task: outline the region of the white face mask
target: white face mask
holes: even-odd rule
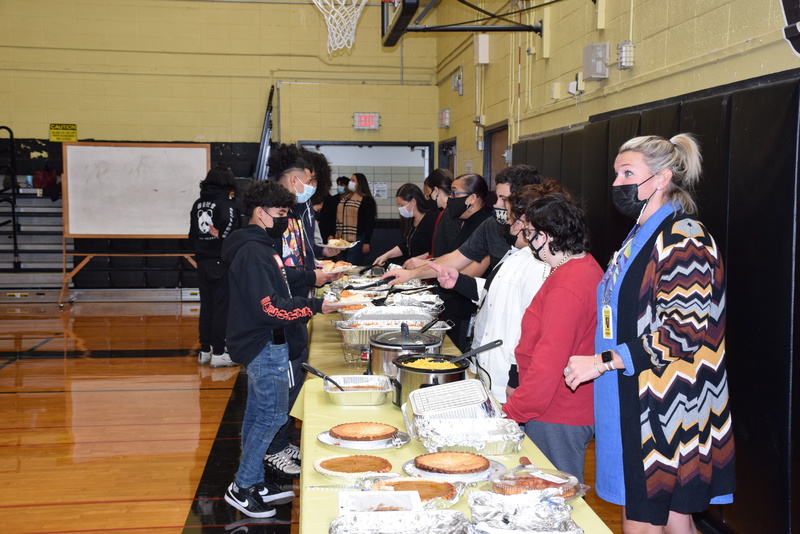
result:
[[[356,191],[357,187],[357,182],[350,181],[349,183],[348,181],[348,187],[349,191],[354,192]]]
[[[408,203],[406,206],[398,206],[398,210],[401,216],[405,218],[409,218],[413,217],[413,209],[412,211],[409,207]]]

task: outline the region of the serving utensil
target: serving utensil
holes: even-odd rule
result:
[[[302,367],[309,372],[329,382],[340,390],[345,391],[343,387],[341,386],[327,375],[317,369],[306,363],[302,363]]]
[[[453,359],[449,360],[450,362],[454,364],[459,362],[480,352],[482,352],[501,346],[503,342],[500,338],[487,344],[473,349]]]

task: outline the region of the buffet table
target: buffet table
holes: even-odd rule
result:
[[[339,491],[306,489],[306,486],[329,486],[337,483],[314,470],[314,462],[322,457],[350,454],[368,454],[385,458],[392,463],[392,472],[403,474],[403,463],[427,452],[421,443],[414,440],[398,449],[363,451],[337,448],[320,443],[316,436],[338,424],[361,421],[386,423],[405,431],[405,425],[400,409],[393,404],[390,397],[382,406],[338,406],[331,404],[323,390],[323,379],[311,378],[306,382],[292,411],[292,415],[303,421],[301,446],[302,468],[300,483],[300,534],[316,534],[328,532],[329,523],[338,516]],[[364,369],[344,361],[340,333],[330,324],[335,315],[316,315],[312,321],[309,363],[329,375],[342,374],[362,374]],[[607,533],[611,532],[582,498],[570,503],[573,507],[572,518],[588,534]],[[518,466],[520,456],[527,456],[533,464],[543,468],[553,468],[551,463],[526,436],[521,452],[514,455],[489,457],[508,467]],[[470,518],[466,494],[453,508],[462,512]],[[446,338],[441,352],[455,355],[460,354]]]

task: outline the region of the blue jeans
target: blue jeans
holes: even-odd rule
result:
[[[554,465],[559,470],[576,476],[581,483],[584,481],[584,473],[585,451],[594,434],[594,425],[578,426],[543,422],[532,420],[524,424],[524,432]]]
[[[248,381],[248,393],[242,427],[242,449],[239,467],[235,479],[237,486],[243,489],[264,481],[264,470],[263,459],[269,445],[280,428],[287,420],[289,407],[288,398],[289,390],[288,367],[288,344],[273,345],[270,341],[247,367]]]

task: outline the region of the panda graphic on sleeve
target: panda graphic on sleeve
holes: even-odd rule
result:
[[[198,219],[198,227],[202,235],[203,234],[208,234],[211,226],[213,226],[213,219],[212,221],[213,210],[211,207],[206,209],[198,209],[197,213]]]

